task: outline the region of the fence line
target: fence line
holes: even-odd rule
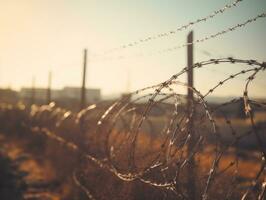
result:
[[[184,67],[181,71],[162,83],[138,90],[108,105],[93,105],[76,113],[71,112],[57,107],[53,104],[41,106],[32,106],[29,113],[24,109],[1,105],[0,110],[0,118],[3,122],[0,127],[3,128],[19,116],[8,114],[14,112],[21,112],[24,119],[19,121],[20,126],[29,127],[29,133],[42,135],[61,144],[79,154],[84,161],[92,163],[100,169],[106,171],[124,182],[138,181],[146,185],[152,186],[170,199],[190,199],[186,185],[188,164],[194,156],[196,165],[197,174],[195,180],[197,187],[195,193],[198,199],[224,199],[224,197],[243,200],[249,198],[263,199],[265,195],[265,150],[266,146],[262,132],[266,127],[264,123],[257,120],[254,114],[254,109],[262,111],[266,110],[265,102],[252,99],[248,94],[249,86],[259,73],[266,69],[266,62],[229,58],[219,58],[196,63],[191,67],[198,69],[211,65],[215,66],[225,64],[242,64],[249,68],[233,74],[220,81],[204,94],[197,89],[179,81],[180,77],[188,72],[188,67]],[[247,75],[249,79],[245,80],[243,96],[224,103],[214,107],[205,100],[213,92],[241,75]],[[254,157],[256,165],[253,170],[253,176],[240,181],[243,174],[243,166],[248,160],[243,159],[239,146],[246,139],[254,139],[257,154],[249,153]],[[229,116],[223,109],[232,106],[243,105],[239,111],[243,111],[246,115],[244,132],[235,126],[235,119]],[[86,176],[94,176],[86,171],[86,167],[81,165],[76,167],[85,174],[82,178],[86,181],[79,181],[76,169],[73,173],[74,181],[87,195],[91,199],[96,199],[97,195],[90,192]],[[186,104],[184,95],[179,92],[181,88],[187,88],[195,93],[195,101],[193,109],[198,111],[188,116],[183,108]],[[188,152],[187,147],[191,140],[191,136],[187,128],[192,117],[195,121],[195,125],[199,128],[194,132],[196,140],[192,149]]]
[[[233,7],[236,7],[239,3],[243,1],[244,0],[235,0],[233,3],[229,4],[227,4],[223,7],[219,9],[214,11],[210,14],[206,16],[193,21],[189,22],[186,24],[180,26],[174,30],[169,31],[161,33],[154,35],[149,36],[142,39],[137,40],[126,44],[124,44],[118,47],[110,49],[105,51],[101,54],[96,55],[96,56],[100,56],[109,54],[115,52],[120,51],[124,49],[138,45],[144,43],[161,38],[176,34],[181,31],[185,30],[199,23],[209,21],[207,20],[211,19],[220,14],[222,14],[227,10]]]
[[[266,17],[266,13],[261,13],[256,16],[245,21],[229,27],[223,30],[217,32],[213,34],[208,35],[200,39],[198,39],[191,43],[187,43],[180,45],[164,49],[152,52],[145,54],[137,54],[130,56],[122,56],[104,57],[98,60],[97,57],[94,59],[93,58],[93,62],[102,61],[123,60],[124,59],[141,57],[150,56],[160,55],[163,54],[175,51],[182,48],[186,47],[192,44],[202,43],[211,39],[214,39],[230,32],[232,32],[240,28],[242,28],[249,24],[254,22],[261,18],[265,18]]]

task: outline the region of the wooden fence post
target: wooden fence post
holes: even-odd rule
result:
[[[47,103],[48,105],[51,101],[51,87],[52,75],[51,70],[48,75],[48,81],[47,96]]]
[[[33,76],[32,79],[32,85],[31,98],[30,103],[32,106],[35,102],[35,76]]]
[[[191,137],[188,143],[188,154],[189,156],[192,152],[195,144],[194,125],[193,127],[194,121],[194,106],[193,89],[192,91],[193,85],[193,35],[193,31],[192,31],[188,34],[187,39],[187,43],[189,44],[187,47],[187,65],[188,69],[187,76],[188,80],[187,103],[187,116],[189,120],[188,124],[187,125],[188,135],[189,133]],[[196,178],[196,174],[195,159],[193,155],[188,163],[188,169],[187,174],[188,178],[187,181],[187,185],[188,195],[190,200],[195,200],[196,198],[196,182],[195,184]]]
[[[81,95],[80,110],[84,109],[84,108],[86,104],[86,75],[87,59],[87,49],[84,49],[84,54],[83,69],[83,75],[82,84],[81,91]]]

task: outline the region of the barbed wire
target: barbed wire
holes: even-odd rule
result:
[[[209,21],[207,20],[211,19],[220,14],[222,14],[227,10],[233,7],[236,7],[239,3],[243,1],[244,0],[235,0],[233,3],[229,4],[227,4],[223,7],[219,9],[214,11],[210,14],[206,16],[193,21],[189,22],[186,24],[180,26],[174,30],[169,31],[162,33],[161,33],[154,35],[149,36],[142,39],[137,40],[120,46],[115,48],[110,49],[105,51],[101,54],[95,55],[96,56],[106,55],[121,50],[131,47],[137,46],[138,45],[144,43],[161,38],[162,38],[176,34],[181,31],[185,30],[199,23]]]
[[[111,61],[122,60],[130,58],[144,57],[147,56],[154,56],[169,53],[188,46],[191,45],[199,43],[202,43],[209,40],[214,39],[230,32],[232,32],[240,28],[242,28],[249,24],[254,22],[261,18],[265,18],[266,17],[266,13],[262,13],[252,18],[250,18],[242,23],[239,23],[226,29],[220,31],[213,34],[208,35],[200,39],[198,39],[192,42],[164,49],[158,51],[152,52],[145,54],[142,53],[136,54],[132,56],[123,56],[123,55],[112,57],[104,57],[100,59],[97,60],[97,58],[92,60],[92,62],[103,61]]]
[[[182,75],[188,72],[187,66],[164,82],[135,91],[127,96],[107,105],[92,105],[78,113],[59,108],[54,104],[39,106],[33,105],[28,113],[24,107],[0,105],[0,128],[10,132],[16,123],[25,128],[30,136],[40,135],[54,141],[76,153],[84,163],[76,165],[72,175],[74,182],[85,192],[88,198],[95,199],[100,196],[101,190],[90,184],[89,177],[97,176],[92,171],[88,170],[85,161],[91,163],[90,166],[109,174],[108,181],[112,177],[117,178],[125,184],[139,182],[144,185],[151,186],[158,195],[163,195],[166,199],[189,199],[189,191],[186,186],[188,166],[193,158],[196,162],[195,168],[197,172],[195,179],[197,184],[196,191],[198,199],[206,200],[211,199],[245,199],[250,198],[263,199],[265,195],[265,144],[263,140],[262,131],[266,130],[265,120],[259,121],[254,114],[256,109],[265,110],[265,102],[254,100],[248,96],[249,86],[259,73],[263,72],[266,68],[266,63],[253,60],[236,59],[231,57],[208,60],[196,63],[191,67],[198,70],[208,66],[216,67],[223,64],[238,64],[248,66],[244,70],[234,73],[219,81],[205,93],[180,81]],[[206,98],[219,88],[224,86],[240,76],[247,76],[247,80],[243,80],[244,89],[243,96],[221,104],[213,105],[207,102]],[[195,95],[192,111],[188,113],[186,109],[186,96],[180,93],[182,88],[192,90]],[[241,155],[241,146],[246,140],[253,140],[255,147],[254,153],[247,151],[248,159]],[[230,115],[236,107],[236,112],[246,112],[242,130],[236,125],[240,119]],[[250,162],[248,157],[252,157],[254,167],[248,170],[253,173],[247,179],[245,164]],[[196,128],[193,137],[187,126],[193,117]],[[194,137],[195,141],[192,151],[188,152],[188,145]],[[82,175],[82,182],[78,178],[77,169]],[[236,106],[243,105],[239,110]],[[225,111],[229,107],[231,112]]]
[[[235,30],[246,26],[246,25],[256,21],[257,19],[266,17],[266,13],[261,13],[263,14],[260,14],[255,17],[249,19],[242,23],[240,23],[236,25],[230,27],[224,30],[218,32],[214,34],[212,34],[201,39],[198,39],[191,43],[188,43],[181,45],[170,48],[160,51],[158,52],[161,53],[169,51],[173,51],[181,48],[186,47],[189,45],[190,45],[207,41],[208,40],[215,38],[230,32],[235,31]]]

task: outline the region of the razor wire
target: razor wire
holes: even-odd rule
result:
[[[206,66],[217,67],[223,64],[238,64],[246,66],[246,69],[237,72],[218,82],[205,93],[201,92],[196,88],[192,88],[180,81],[181,76],[187,74],[188,68],[184,67],[181,71],[162,83],[141,89],[131,93],[127,96],[107,105],[92,105],[78,113],[74,113],[58,107],[54,104],[39,106],[33,105],[28,113],[24,107],[0,106],[0,118],[2,122],[1,128],[7,126],[13,120],[28,128],[28,132],[34,135],[41,135],[56,142],[80,155],[83,165],[76,166],[83,175],[83,181],[79,180],[77,171],[72,172],[74,181],[87,195],[91,199],[97,199],[100,192],[93,188],[88,178],[95,175],[88,170],[86,162],[93,164],[96,168],[106,172],[125,183],[137,181],[152,188],[167,199],[190,199],[186,185],[188,164],[194,158],[196,162],[196,193],[198,199],[224,199],[225,195],[229,199],[263,199],[265,195],[265,150],[266,146],[262,132],[266,130],[265,119],[260,122],[255,115],[255,110],[266,111],[265,103],[251,98],[248,94],[250,84],[256,80],[256,76],[266,70],[266,63],[253,60],[234,59],[230,57],[209,60],[196,63],[192,67],[197,70]],[[223,87],[240,76],[247,76],[243,89],[243,96],[215,106],[207,102],[206,98],[219,88]],[[249,153],[247,157],[251,156],[254,161],[255,169],[249,169],[253,174],[244,179],[246,170],[243,166],[249,160],[242,156],[243,152],[240,147],[246,140],[253,140],[256,147],[254,151]],[[239,104],[243,105],[241,111],[245,112],[245,131],[237,127],[237,120],[223,109],[230,107],[236,108]],[[179,92],[183,89],[193,90],[194,94],[193,112],[187,114],[186,107],[186,96]],[[188,124],[193,116],[196,128],[194,137],[188,130]],[[188,152],[187,147],[193,136],[196,141],[192,150]]]

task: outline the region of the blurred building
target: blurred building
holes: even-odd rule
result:
[[[51,100],[54,101],[75,101],[79,102],[81,97],[81,88],[77,87],[64,87],[63,89],[59,90],[51,90]],[[35,100],[38,103],[46,103],[47,97],[47,88],[34,88],[34,90],[31,88],[22,88],[20,92],[20,98],[23,100],[29,101],[32,97],[33,95]],[[101,100],[101,93],[100,89],[86,89],[85,96],[86,94],[86,102],[89,103],[93,103],[97,102]],[[34,96],[33,94],[34,91]]]
[[[80,99],[81,95],[81,88],[77,87],[65,87],[60,91],[61,93],[61,97],[66,98],[76,99]],[[86,89],[85,95],[86,97],[86,101],[89,102],[97,102],[101,100],[101,93],[100,89],[94,89],[88,88],[90,89]]]
[[[28,99],[32,98],[33,90],[34,92],[35,99],[36,98],[40,100],[45,100],[47,97],[47,89],[45,88],[33,88],[35,89],[29,88],[23,88],[25,87],[21,88],[20,93],[20,97],[23,99]]]
[[[18,97],[18,93],[16,91],[9,89],[0,89],[0,102],[5,103],[17,103],[19,99]]]

